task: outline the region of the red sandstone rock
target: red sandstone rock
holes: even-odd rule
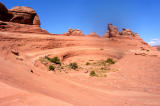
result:
[[[107,31],[104,35],[103,37],[105,38],[109,38],[109,32]]]
[[[0,20],[5,21],[9,21],[12,16],[13,15],[8,13],[8,9],[0,2]]]
[[[96,32],[92,32],[87,36],[94,37],[99,37],[98,33],[97,35]]]
[[[108,24],[108,29],[104,36],[102,37],[109,38],[119,36],[119,32],[117,27],[112,25],[113,24]]]
[[[34,18],[33,23],[33,25],[40,25],[41,24],[40,21],[39,16],[37,14]]]
[[[130,30],[131,29],[126,29],[124,28],[120,33],[120,35],[127,36],[135,36],[137,35]]]
[[[14,22],[22,24],[36,25],[40,25],[40,21],[37,14],[32,8],[21,6],[17,6],[13,8],[8,11],[13,14],[13,16],[10,21],[10,22]]]
[[[33,25],[21,24],[9,22],[6,22],[0,21],[0,31],[16,32],[31,33],[38,33],[49,34],[49,32],[40,28],[38,25]]]
[[[72,29],[69,29],[67,33],[66,33],[62,35],[69,36],[84,36],[84,35],[81,30],[74,29],[70,28]]]
[[[117,27],[112,25],[113,24],[109,24],[108,27],[109,37],[115,37],[119,35],[119,32]]]
[[[116,37],[120,35],[123,36],[128,36],[137,37],[137,39],[139,35],[133,32],[129,29],[125,29],[125,28],[120,32],[119,32],[117,27],[116,27],[111,24],[108,25],[108,30],[103,37],[108,38]]]
[[[32,33],[44,33],[49,34],[48,32],[40,28],[40,20],[37,14],[34,9],[27,7],[21,6],[17,6],[9,10],[1,3],[0,4],[0,30],[3,31],[17,32]]]

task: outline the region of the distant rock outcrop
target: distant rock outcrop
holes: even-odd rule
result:
[[[160,51],[160,45],[156,45],[155,47],[154,45],[154,48]]]
[[[109,24],[108,26],[109,38],[111,37],[115,37],[119,35],[119,32],[117,27],[112,25],[113,24]]]
[[[107,31],[104,35],[103,37],[105,38],[109,38],[109,32]]]
[[[125,28],[120,32],[119,32],[117,27],[112,25],[113,24],[108,24],[108,29],[104,36],[102,37],[109,38],[120,36],[134,36],[134,37],[139,35],[133,32],[129,29],[125,29]]]
[[[84,36],[84,35],[81,30],[69,28],[71,29],[67,30],[69,31],[63,34],[65,36]]]
[[[120,33],[120,35],[126,36],[124,35],[129,36],[135,36],[137,35],[130,30],[131,29],[126,29],[124,28]]]
[[[94,37],[99,37],[99,36],[96,32],[92,32],[87,36]]]
[[[8,10],[5,6],[6,5],[3,5],[0,1],[0,30],[3,31],[20,32],[24,32],[28,33],[26,32],[33,33],[45,33],[49,34],[48,32],[40,28],[40,20],[37,14],[34,9],[27,7],[21,6],[17,6],[13,8]]]

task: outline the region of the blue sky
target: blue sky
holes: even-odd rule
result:
[[[2,3],[5,4],[7,8],[11,8],[15,6],[26,6],[34,8],[38,14],[40,18],[42,24],[41,27],[47,30],[52,33],[58,33],[58,34],[66,32],[69,28],[73,28],[80,29],[82,30],[84,34],[88,34],[91,32],[95,32],[102,36],[106,31],[108,22],[109,23],[113,23],[116,27],[117,25],[120,31],[123,28],[128,28],[137,33],[147,42],[148,42],[152,45],[160,44],[160,0],[1,0]]]

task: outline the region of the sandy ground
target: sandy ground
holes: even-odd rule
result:
[[[147,45],[143,44],[142,40],[138,38],[122,38],[112,39],[91,37],[61,36],[57,36],[42,34],[28,34],[16,33],[0,32],[0,106],[98,106],[96,105],[103,106],[160,106],[160,78],[159,80],[160,72],[160,64],[159,52],[155,50],[151,47]],[[119,71],[107,73],[107,77],[90,77],[89,73],[85,73],[81,70],[77,71],[72,71],[67,73],[61,72],[50,72],[40,64],[35,63],[41,57],[47,56],[45,55],[59,56],[63,62],[67,64],[71,62],[76,62],[81,64],[85,63],[90,60],[98,60],[105,59],[109,57],[115,58],[117,62],[111,67],[118,69]],[[19,51],[19,57],[10,52],[13,50]],[[147,52],[141,50],[142,47],[148,50]],[[141,56],[141,51],[147,55],[142,55]],[[135,55],[135,52],[140,54]],[[33,73],[30,71],[33,70]]]

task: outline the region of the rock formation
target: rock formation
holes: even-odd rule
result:
[[[3,5],[0,1],[0,20],[4,21],[8,21],[13,17],[12,14],[8,13],[8,9],[4,6],[6,5]]]
[[[31,8],[22,6],[17,6],[13,8],[8,11],[12,14],[13,14],[13,16],[10,20],[10,22],[14,22],[22,24],[36,25],[40,25],[40,21],[38,16],[36,12]]]
[[[40,20],[37,14],[34,9],[27,7],[21,6],[17,6],[13,8],[8,10],[5,6],[6,5],[3,5],[0,1],[0,30],[3,31],[20,32],[38,33],[47,33],[48,35],[48,32],[40,28]]]
[[[92,32],[87,36],[94,37],[99,37],[98,33],[97,35],[96,32]]]
[[[110,38],[120,36],[134,36],[134,37],[139,35],[133,32],[129,29],[125,29],[125,28],[120,32],[119,32],[117,27],[112,25],[113,24],[109,24],[108,26],[108,30],[107,31],[104,35],[103,37],[108,38]]]
[[[107,31],[104,35],[103,37],[105,38],[109,38],[109,31]]]
[[[137,35],[130,30],[131,29],[126,29],[124,28],[120,33],[120,35],[127,36],[135,36]]]
[[[69,31],[63,34],[65,36],[84,36],[84,35],[81,30],[69,28],[71,29],[67,30]]]
[[[117,27],[112,25],[113,24],[109,24],[108,26],[109,38],[111,37],[115,37],[119,35],[119,32]]]

